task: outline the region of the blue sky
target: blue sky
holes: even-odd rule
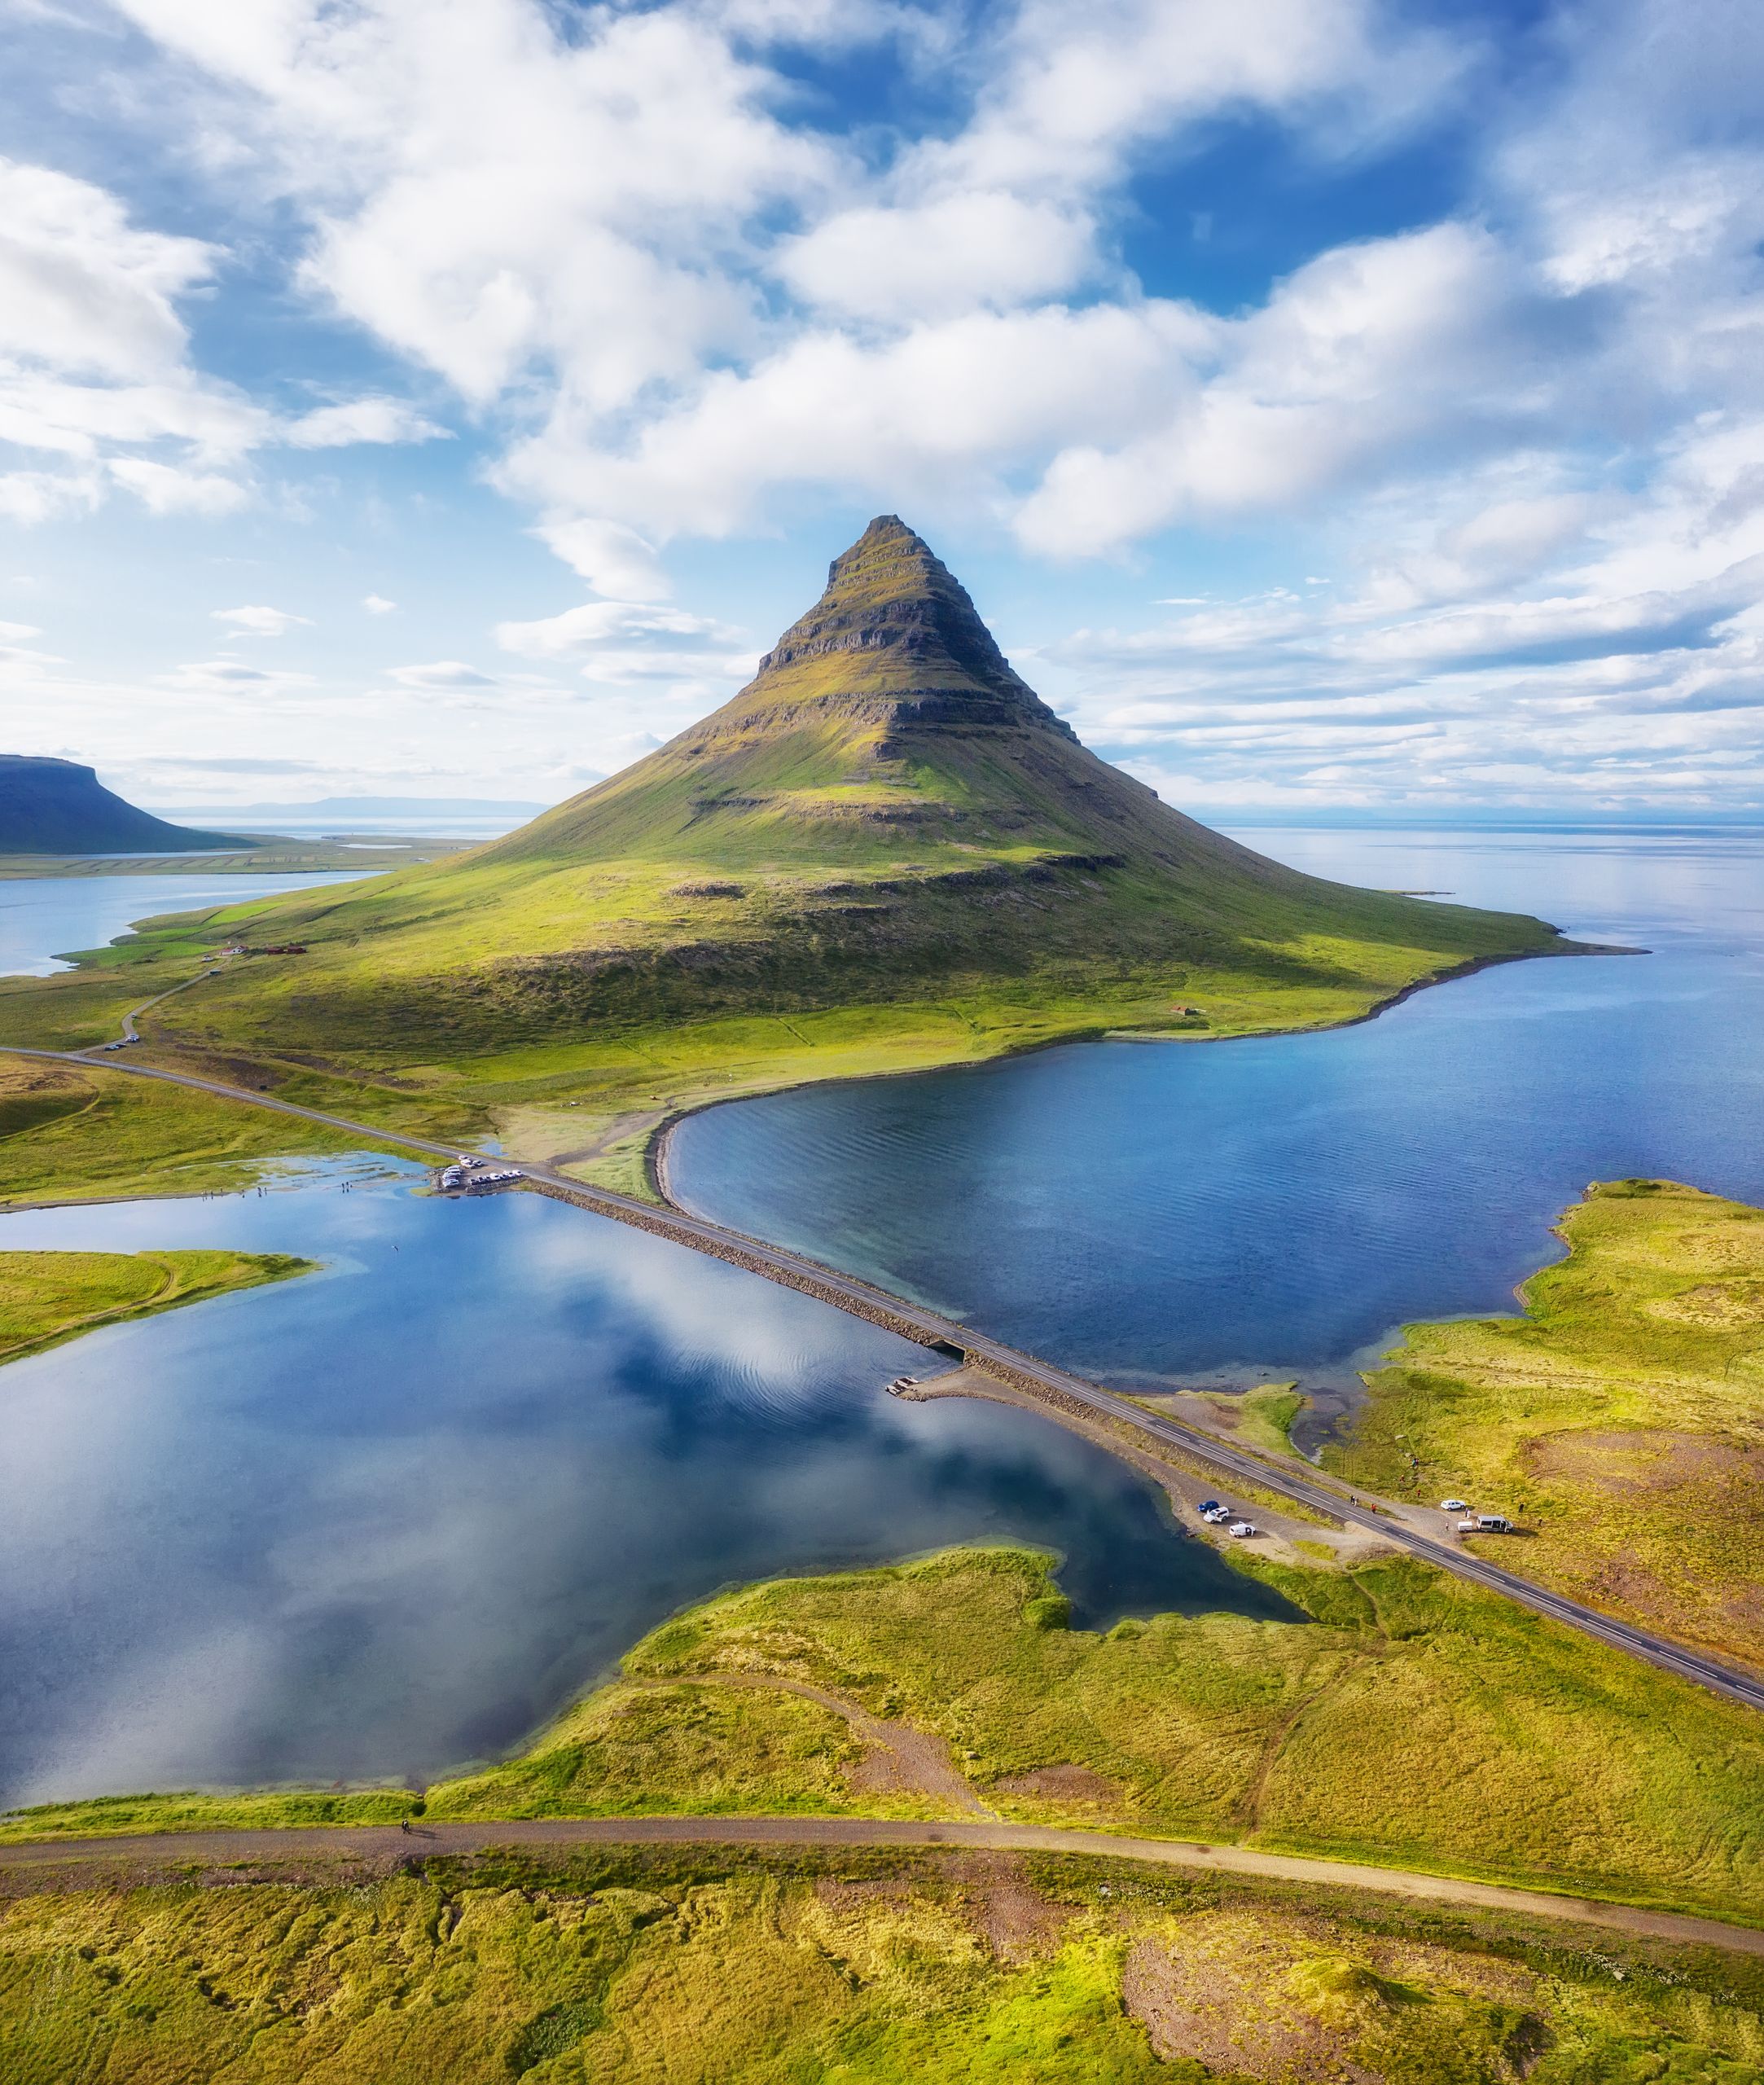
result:
[[[1364,0],[677,0],[597,7],[551,0],[0,0],[0,699],[5,748],[76,756],[145,801],[194,806],[361,792],[560,798],[725,700],[873,512],[902,513],[965,580],[1016,663],[1096,748],[1194,809],[1764,807],[1764,10],[1746,0],[1424,6]]]

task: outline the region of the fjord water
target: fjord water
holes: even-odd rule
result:
[[[669,1182],[683,1203],[739,1228],[810,1252],[1091,1375],[1126,1383],[1309,1376],[1338,1385],[1405,1320],[1512,1309],[1512,1285],[1560,1251],[1549,1226],[1592,1179],[1658,1174],[1748,1199],[1764,1198],[1764,832],[1719,832],[1448,833],[1244,832],[1244,842],[1314,874],[1540,914],[1577,937],[1652,952],[1511,963],[1420,994],[1369,1022],[1323,1034],[1225,1042],[1104,1042],[1065,1047],[980,1069],[824,1087],[713,1108],[680,1124],[669,1145]]]
[[[1062,1581],[1087,1621],[1174,1609],[1289,1612],[1174,1528],[1160,1495],[1101,1451],[1027,1414],[957,1401],[903,1405],[881,1391],[889,1377],[934,1365],[920,1349],[729,1266],[537,1196],[443,1202],[362,1161],[347,1194],[334,1167],[271,1194],[21,1213],[0,1218],[0,1248],[229,1246],[303,1253],[324,1271],[94,1334],[0,1371],[0,1804],[150,1788],[433,1775],[511,1746],[675,1608],[734,1581],[899,1557],[958,1540],[1031,1540],[1064,1553]]]
[[[905,1555],[952,1540],[1025,1539],[1058,1549],[1082,1620],[1169,1608],[1283,1610],[1172,1525],[1141,1479],[1029,1413],[957,1402],[899,1405],[880,1389],[921,1351],[737,1271],[533,1196],[445,1204],[362,1164],[350,1193],[323,1167],[269,1195],[24,1213],[0,1218],[0,1249],[221,1244],[306,1254],[323,1273],[105,1332],[0,1370],[0,1793],[11,1802],[133,1789],[434,1774],[515,1744],[650,1625],[725,1582]],[[1552,1251],[1550,1219],[1591,1178],[1657,1172],[1764,1199],[1764,844],[1757,835],[1358,835],[1244,834],[1312,872],[1542,912],[1575,933],[1655,953],[1511,965],[1424,994],[1355,1029],[1248,1042],[1080,1045],[970,1072],[827,1088],[712,1109],[677,1132],[670,1177],[686,1201],[904,1288],[1035,1349],[1121,1380],[1333,1372],[1404,1319],[1507,1307],[1511,1284]],[[176,903],[159,877],[138,916]]]
[[[288,875],[124,873],[0,879],[0,975],[47,976],[71,967],[62,959],[66,954],[104,946],[143,919],[219,905],[242,903],[322,884],[359,880],[345,871]]]

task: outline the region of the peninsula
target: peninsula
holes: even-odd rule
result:
[[[1369,1396],[1345,1438],[1323,1450],[1326,1466],[1353,1482],[1401,1499],[1432,1501],[1456,1493],[1498,1503],[1522,1522],[1530,1539],[1472,1543],[1563,1595],[1757,1670],[1764,1664],[1764,1210],[1668,1180],[1636,1179],[1594,1185],[1560,1220],[1568,1257],[1534,1275],[1520,1291],[1524,1315],[1409,1325],[1402,1346],[1367,1378]]]
[[[296,1256],[198,1249],[125,1252],[68,1250],[0,1251],[0,1363],[15,1360],[97,1329],[309,1272],[314,1263]]]
[[[458,1140],[484,1135],[606,1183],[644,1192],[644,1153],[663,1121],[706,1100],[805,1081],[976,1060],[1059,1038],[1114,1031],[1213,1036],[1323,1025],[1360,1017],[1406,990],[1484,963],[1572,948],[1541,921],[1335,884],[1287,869],[1196,823],[1086,748],[1011,668],[966,593],[923,540],[895,516],[880,516],[831,568],[826,590],[730,704],[633,766],[490,845],[375,880],[156,924],[97,966],[0,989],[0,1042],[83,1047],[112,1034],[125,1007],[191,977],[229,946],[253,950],[156,1008],[141,1027],[153,1059],[382,1124]]]

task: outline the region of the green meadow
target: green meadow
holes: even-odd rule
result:
[[[1405,990],[1476,962],[1553,949],[1536,923],[1345,891],[1313,920],[1250,890],[1235,914],[1205,928],[1173,914],[1158,890],[1123,871],[1107,872],[1119,901],[1101,922],[1086,921],[1082,876],[1031,887],[1029,919],[1002,918],[936,889],[915,893],[902,947],[872,921],[823,920],[824,873],[775,869],[756,875],[732,900],[693,896],[695,863],[476,868],[468,858],[358,886],[242,906],[165,924],[55,978],[0,982],[0,1045],[82,1048],[116,1033],[128,1008],[197,974],[235,937],[309,938],[307,955],[240,958],[142,1017],[148,1059],[329,1109],[384,1130],[460,1140],[499,1136],[526,1157],[555,1159],[603,1184],[647,1192],[644,1155],[660,1122],[707,1101],[801,1083],[975,1063],[1063,1039],[1121,1031],[1196,1038],[1330,1026],[1361,1017]],[[855,888],[898,880],[893,855],[852,871]],[[1042,954],[1035,942],[1049,912],[1069,915]],[[704,955],[710,910],[717,910],[714,960]]]
[[[49,1250],[0,1252],[0,1363],[15,1359],[99,1328],[307,1272],[314,1263],[290,1255],[251,1254],[213,1249],[125,1253]]]
[[[25,1895],[0,1904],[0,2017],[10,2085],[1236,2085],[1376,2078],[1401,2085],[1481,2085],[1523,2077],[1538,2085],[1755,2085],[1764,2074],[1764,1982],[1753,1960],[1482,1914],[1446,1915],[1339,1891],[1284,1890],[1212,1877],[1167,1878],[1112,1863],[846,1854],[836,1869],[811,1859],[608,1851],[562,1860],[428,1861],[415,1871],[355,1883],[252,1880]]]
[[[1386,1367],[1367,1376],[1368,1399],[1348,1438],[1325,1457],[1345,1477],[1397,1497],[1463,1496],[1520,1521],[1522,1539],[1494,1539],[1487,1552],[1578,1600],[1733,1657],[1764,1663],[1764,1210],[1668,1182],[1632,1179],[1592,1187],[1558,1225],[1568,1255],[1524,1284],[1522,1316],[1411,1325]]]
[[[7,1207],[149,1196],[239,1192],[274,1174],[279,1159],[336,1157],[375,1147],[369,1139],[182,1087],[92,1067],[0,1056],[0,1211]]]

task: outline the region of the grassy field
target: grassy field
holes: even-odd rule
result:
[[[445,980],[444,934],[439,928],[405,999],[380,963],[385,946],[352,946],[325,956],[254,959],[223,979],[198,983],[142,1019],[147,1059],[339,1113],[380,1128],[465,1143],[498,1137],[522,1157],[555,1161],[586,1179],[628,1192],[648,1192],[645,1156],[659,1124],[699,1104],[825,1079],[870,1077],[984,1061],[1053,1042],[1123,1031],[1191,1039],[1333,1026],[1359,1018],[1409,987],[1481,959],[1462,947],[1338,942],[1271,951],[1261,971],[1178,962],[1164,968],[1073,963],[1005,981],[954,973],[914,994],[768,1007],[764,998],[801,999],[787,990],[753,994],[756,1004],[666,1012],[646,1020],[638,1010],[527,1025],[518,1007],[485,1019],[483,979]],[[149,936],[124,963],[100,962],[49,979],[0,981],[0,1046],[81,1048],[116,1033],[125,1011],[195,975],[227,935],[249,928],[235,906],[221,917]],[[350,1010],[370,959],[375,966],[371,1030]],[[282,918],[276,932],[309,931]]]
[[[104,1326],[308,1272],[314,1263],[292,1256],[193,1249],[127,1253],[77,1251],[0,1251],[0,1363],[36,1352]]]
[[[424,1807],[437,1818],[506,1818],[564,1815],[722,1814],[927,1814],[925,1802],[908,1797],[894,1802],[866,1797],[854,1784],[854,1771],[864,1751],[842,1716],[824,1706],[783,1693],[682,1683],[654,1686],[618,1683],[598,1689],[550,1727],[525,1754],[506,1765],[430,1789]]]
[[[1118,1863],[976,1857],[691,1857],[632,1850],[555,1861],[445,1862],[353,1886],[248,1881],[25,1896],[0,1906],[0,2018],[10,2085],[1201,2085],[1201,2081],[1389,2081],[1389,2085],[1482,2085],[1528,2075],[1534,2085],[1757,2085],[1764,2071],[1764,1991],[1755,1962],[1475,1915],[1444,1916],[1342,1893],[1154,1876]]]
[[[426,1809],[435,1818],[757,1811],[943,1815],[947,1806],[865,1782],[851,1723],[813,1702],[706,1677],[769,1675],[811,1685],[941,1740],[978,1797],[999,1815],[1259,1846],[1622,1898],[1764,1924],[1764,1730],[1747,1711],[1405,1560],[1337,1571],[1257,1567],[1312,1621],[1260,1622],[1224,1614],[1123,1622],[1105,1635],[1071,1629],[1047,1557],[1025,1552],[958,1550],[899,1568],[763,1584],[708,1602],[660,1629],[629,1654],[623,1679],[592,1692],[509,1763],[427,1790]],[[165,1797],[24,1811],[0,1824],[7,1840],[239,1822],[239,1797]],[[252,1797],[254,1822],[323,1822],[305,1794]],[[368,1791],[332,1798],[383,1818],[418,1797]]]
[[[626,1659],[628,1672],[660,1677],[717,1670],[773,1671],[830,1687],[944,1738],[985,1800],[1006,1817],[1121,1827],[1706,1908],[1764,1923],[1764,1730],[1748,1712],[1404,1559],[1345,1573],[1257,1566],[1314,1624],[1253,1622],[1225,1614],[1124,1622],[1105,1636],[1066,1628],[1045,1560],[1025,1552],[958,1551],[899,1569],[765,1584],[710,1603],[656,1632]]]
[[[1764,1665],[1764,1211],[1663,1181],[1625,1181],[1595,1187],[1560,1222],[1569,1256],[1524,1285],[1524,1317],[1411,1325],[1388,1367],[1367,1376],[1369,1396],[1350,1436],[1327,1457],[1343,1476],[1396,1496],[1464,1496],[1519,1520],[1528,1539],[1495,1542],[1502,1560],[1579,1600],[1727,1655]]]
[[[358,1136],[180,1087],[90,1067],[0,1056],[0,1211],[9,1206],[108,1199],[134,1196],[237,1192],[267,1176],[280,1158],[332,1157],[373,1146]]]

